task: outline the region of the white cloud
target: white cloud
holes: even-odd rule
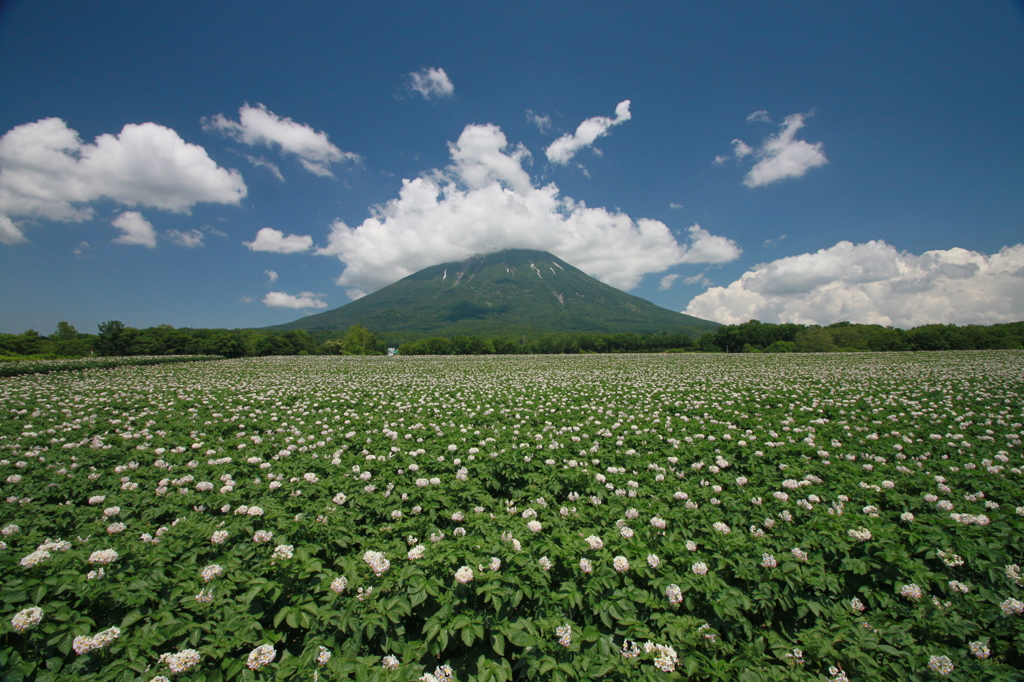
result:
[[[796,132],[805,125],[806,114],[793,114],[785,118],[779,133],[765,139],[760,148],[753,152],[758,161],[747,174],[743,184],[751,188],[763,186],[784,179],[801,177],[810,169],[824,165],[828,162],[821,142],[813,144],[795,138]],[[737,158],[743,158],[750,153],[751,148],[740,140],[733,140],[734,152]]]
[[[734,155],[736,159],[741,159],[754,153],[754,149],[738,138],[731,141],[734,148]]]
[[[112,242],[127,245],[141,245],[150,248],[156,248],[156,233],[151,224],[137,211],[126,211],[112,221],[112,225],[123,233]]]
[[[283,232],[269,227],[259,229],[253,242],[242,242],[250,251],[267,252],[285,254],[300,253],[309,250],[314,245],[311,237],[307,235],[289,235],[285,236]]]
[[[239,121],[233,121],[220,114],[202,121],[204,129],[211,132],[219,132],[250,146],[262,145],[270,147],[278,146],[283,152],[295,155],[306,170],[320,176],[332,176],[330,164],[345,161],[359,162],[361,158],[358,154],[343,151],[330,142],[327,133],[315,131],[310,125],[298,123],[289,118],[277,116],[262,104],[253,107],[246,104],[239,109]],[[266,165],[280,177],[280,172],[274,164],[250,158],[250,162],[259,165]]]
[[[688,230],[691,242],[689,247],[680,259],[680,263],[725,263],[736,259],[742,254],[742,249],[732,240],[724,237],[713,235],[694,223]]]
[[[451,97],[454,93],[454,86],[445,72],[442,68],[425,68],[409,74],[409,87],[427,99],[434,97]]]
[[[164,231],[164,235],[174,243],[187,248],[195,248],[204,246],[204,235],[199,229],[191,229],[184,232],[172,229]]]
[[[310,292],[302,292],[297,296],[288,294],[284,292],[268,292],[261,301],[268,307],[280,307],[294,309],[323,308],[327,308],[327,303],[320,299],[323,295]]]
[[[706,288],[713,285],[713,283],[703,272],[683,279],[684,284],[700,284],[701,286]]]
[[[268,284],[271,284],[277,281],[279,276],[277,272],[272,270],[265,270],[264,274],[268,277]]]
[[[284,177],[279,168],[276,164],[263,157],[256,157],[249,155],[244,155],[246,159],[255,167],[265,167],[279,180],[283,182],[285,181]]]
[[[11,245],[28,242],[28,240],[21,231],[8,216],[0,214],[0,243]]]
[[[14,127],[0,138],[0,216],[7,218],[2,229],[8,240],[21,233],[9,220],[13,216],[33,217],[68,222],[92,218],[92,208],[87,204],[100,199],[109,199],[127,206],[144,206],[170,211],[186,213],[198,202],[238,204],[248,191],[238,171],[220,168],[202,147],[184,142],[174,130],[153,123],[127,124],[118,135],[102,134],[91,144],[82,142],[77,133],[59,118],[48,118]]]
[[[678,278],[680,274],[670,274],[661,278],[659,285],[659,290],[668,290]]]
[[[507,248],[545,249],[610,285],[626,290],[634,288],[646,274],[660,272],[680,263],[723,262],[737,257],[741,251],[732,240],[715,236],[695,225],[689,229],[688,242],[680,243],[665,224],[654,219],[633,219],[624,213],[591,207],[561,195],[555,183],[536,188],[521,164],[530,156],[522,146],[510,146],[500,128],[492,125],[469,125],[449,148],[454,163],[443,171],[435,170],[403,183],[398,197],[372,209],[371,216],[355,228],[338,219],[331,227],[328,244],[315,253],[336,256],[347,265],[337,281],[338,285],[370,292],[428,266]]]
[[[552,129],[553,125],[552,118],[548,115],[538,115],[528,108],[526,111],[526,117],[527,121],[535,125],[540,133],[546,133]]]
[[[90,249],[93,247],[86,241],[81,241],[72,251],[77,259],[83,259],[91,257]]]
[[[554,141],[545,151],[549,162],[566,165],[580,149],[591,145],[600,137],[607,135],[611,127],[630,120],[630,100],[624,100],[617,105],[615,111],[615,119],[603,116],[594,117],[587,119],[580,124],[574,134],[565,134]]]
[[[773,248],[777,246],[779,242],[783,241],[787,238],[787,234],[783,234],[776,238],[766,238],[763,242],[763,247],[768,248]]]
[[[840,321],[888,325],[906,328],[932,323],[987,324],[1024,320],[1024,244],[1006,247],[990,256],[960,248],[925,252],[919,256],[899,251],[881,240],[859,244],[843,241],[829,248],[757,265],[727,287],[715,287],[692,299],[685,313],[725,323],[741,323],[753,318],[767,322],[788,322],[825,325]]]
[[[746,119],[748,123],[755,122],[770,122],[769,112],[765,110],[758,110],[748,115]]]
[[[670,204],[670,208],[673,209],[680,209],[684,207],[684,205],[680,203],[672,202]]]

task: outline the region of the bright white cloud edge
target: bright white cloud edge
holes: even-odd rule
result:
[[[843,240],[832,247],[759,264],[726,287],[714,287],[695,297],[683,313],[727,324],[739,324],[752,319],[774,323],[829,324],[844,321],[908,328],[932,323],[989,324],[1024,321],[1024,244],[1006,246],[992,256],[960,248],[929,251],[919,255],[899,251],[882,240],[856,244]]]
[[[268,307],[278,307],[292,309],[321,309],[327,307],[327,303],[319,298],[322,294],[317,294],[310,292],[302,292],[298,295],[293,295],[282,292],[276,292],[272,291],[267,293],[261,301]]]
[[[428,266],[509,248],[547,250],[602,281],[625,291],[636,287],[646,274],[659,272],[683,263],[724,263],[739,257],[741,250],[733,240],[711,234],[698,225],[691,226],[682,244],[660,220],[634,219],[624,213],[595,208],[561,195],[555,183],[536,188],[522,165],[530,153],[520,145],[511,146],[497,125],[468,125],[455,143],[449,145],[453,162],[446,170],[434,170],[416,179],[404,180],[398,197],[371,210],[372,216],[354,228],[337,219],[332,225],[326,246],[316,250],[317,255],[335,255],[347,266],[335,282],[353,294],[371,292]]]

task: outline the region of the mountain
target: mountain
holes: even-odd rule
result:
[[[535,250],[512,249],[429,267],[339,308],[270,328],[276,330],[337,331],[360,323],[388,340],[409,340],[431,336],[475,335],[504,336],[523,333],[564,332],[680,332],[694,336],[718,328],[719,324],[662,308],[642,298],[632,296],[599,281],[549,253]]]

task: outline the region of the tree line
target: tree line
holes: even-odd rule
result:
[[[709,352],[742,353],[757,352],[779,353],[796,352],[842,352],[1019,349],[1024,347],[1024,322],[997,324],[987,326],[979,325],[931,324],[905,330],[892,327],[841,322],[827,326],[765,323],[752,320],[738,325],[726,325],[701,336],[697,343],[698,350]]]
[[[317,339],[302,329],[277,333],[260,330],[240,330],[175,328],[169,325],[161,325],[144,329],[131,328],[116,320],[99,323],[97,334],[81,333],[66,321],[59,322],[53,335],[45,336],[31,329],[19,334],[0,334],[0,357],[19,358],[107,356],[217,355],[228,357],[321,354],[346,354],[350,355],[383,354],[387,351],[383,343],[363,325],[356,325],[347,330]]]
[[[745,353],[850,352],[1013,349],[1024,348],[1024,322],[989,325],[926,325],[908,329],[842,322],[826,326],[751,321],[736,325],[724,325],[695,339],[683,332],[633,333],[600,333],[578,332],[519,334],[512,336],[442,336],[406,341],[396,346],[400,355],[576,354],[580,353],[699,352]],[[321,354],[348,355],[380,355],[387,352],[388,343],[361,324],[344,331],[328,332],[205,329],[175,328],[166,324],[139,330],[115,320],[100,323],[96,334],[81,333],[62,320],[48,337],[32,329],[19,334],[0,334],[0,358],[45,357],[199,355],[219,355],[225,357]]]

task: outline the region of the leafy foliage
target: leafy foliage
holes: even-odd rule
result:
[[[4,680],[152,680],[157,674],[193,680],[309,679],[416,680],[427,674],[464,680],[708,679],[712,680],[893,679],[931,680],[949,665],[962,680],[1022,679],[1024,634],[1020,548],[1024,353],[1012,352],[850,355],[666,355],[458,358],[293,357],[134,367],[9,378],[0,382],[0,469],[1,671]]]

